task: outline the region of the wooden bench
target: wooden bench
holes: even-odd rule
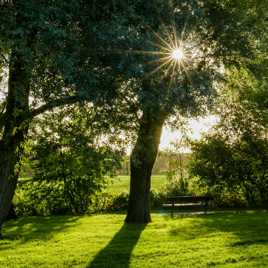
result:
[[[205,213],[206,214],[207,212],[209,203],[212,199],[211,197],[207,196],[171,196],[173,197],[168,197],[165,204],[163,204],[164,207],[168,207],[170,208],[171,216],[173,216],[174,211],[177,207],[181,210],[187,211],[196,211],[202,209]]]

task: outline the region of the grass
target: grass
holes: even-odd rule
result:
[[[107,187],[106,192],[113,193],[129,192],[130,177],[126,175],[122,175],[111,179],[112,181],[112,183]],[[150,187],[154,190],[160,190],[166,183],[166,175],[153,175],[152,178],[152,187]]]
[[[105,192],[118,194],[124,192],[128,192],[129,190],[130,180],[130,176],[128,175],[120,175],[113,178],[111,178],[111,182],[107,187],[105,190]],[[150,187],[154,190],[159,190],[164,187],[167,181],[166,176],[167,175],[152,175],[152,187]],[[20,178],[19,181],[23,183],[24,182],[31,181],[31,178],[26,177],[24,178]]]
[[[0,267],[54,267],[123,267],[168,267],[244,267],[268,267],[268,214],[263,212],[251,212],[253,213],[207,215],[199,216],[176,217],[172,219],[168,216],[153,214],[153,222],[147,225],[129,225],[123,224],[124,215],[113,214],[76,217],[67,216],[45,217],[28,217],[8,222],[4,227],[4,234],[6,238],[0,242]]]

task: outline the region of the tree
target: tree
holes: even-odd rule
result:
[[[216,88],[224,74],[222,68],[226,71],[233,65],[240,66],[247,65],[254,57],[256,34],[257,29],[261,30],[264,22],[258,15],[261,9],[262,3],[249,1],[151,1],[139,5],[140,14],[144,10],[151,14],[149,21],[139,19],[144,25],[138,35],[140,39],[144,36],[143,51],[153,51],[154,56],[144,52],[140,66],[140,77],[136,76],[139,83],[137,94],[138,103],[141,111],[138,123],[139,128],[136,142],[131,154],[131,176],[129,205],[126,222],[134,222],[143,223],[151,221],[149,199],[151,170],[154,164],[158,149],[162,128],[167,119],[177,114],[188,117],[202,113],[211,102]],[[141,64],[157,58],[161,62],[161,53],[166,53],[167,58],[162,59],[162,68],[152,65],[143,65]],[[153,76],[145,75],[152,72],[158,74]]]
[[[149,199],[151,171],[156,158],[163,124],[175,115],[190,117],[204,112],[216,93],[216,88],[230,66],[248,66],[256,57],[258,41],[266,26],[265,16],[267,8],[263,1],[220,1],[216,0],[202,1],[192,0],[176,1],[152,0],[154,1],[134,0],[132,1],[113,1],[109,3],[98,0],[88,13],[93,18],[90,22],[99,33],[95,40],[102,44],[102,51],[97,51],[102,63],[108,68],[112,69],[117,82],[118,87],[126,98],[124,98],[131,106],[127,114],[136,113],[135,121],[137,138],[131,156],[131,171],[130,196],[127,222],[150,222],[150,210]]]
[[[212,192],[216,189],[218,193],[223,193],[224,190],[231,193],[240,191],[249,205],[267,206],[268,182],[268,143],[267,138],[263,134],[264,128],[259,125],[259,120],[251,115],[249,111],[237,106],[232,110],[225,105],[225,110],[224,115],[228,115],[229,121],[223,116],[219,124],[212,135],[208,136],[201,141],[197,142],[193,145],[193,154],[190,169],[192,175],[199,176],[202,184],[208,186]]]
[[[221,94],[216,111],[220,119],[219,123],[214,127],[214,131],[199,142],[193,144],[193,158],[191,166],[191,173],[200,177],[202,183],[210,187],[221,189],[226,189],[230,192],[234,192],[238,190],[242,192],[249,205],[258,205],[267,206],[268,180],[268,168],[267,111],[267,76],[267,68],[265,68],[265,53],[262,53],[262,58],[251,65],[250,70],[242,68],[238,69],[234,68],[227,75],[227,82],[224,94]],[[262,37],[262,42],[266,39]]]
[[[100,106],[107,100],[112,101],[112,95],[108,94],[113,87],[114,81],[108,70],[101,67],[94,52],[95,47],[101,48],[100,44],[94,43],[94,27],[89,28],[84,35],[83,21],[85,17],[81,12],[85,4],[84,1],[28,1],[6,1],[0,5],[0,35],[1,39],[0,48],[1,59],[0,63],[1,69],[9,71],[7,92],[2,92],[0,122],[0,235],[2,224],[8,213],[17,183],[24,144],[27,137],[28,130],[33,119],[43,113],[64,105],[69,105],[73,103],[89,101]],[[89,21],[90,17],[86,17],[87,24]],[[91,49],[87,48],[90,42]]]
[[[48,34],[50,25],[50,30],[53,30],[50,37],[55,37],[55,31],[57,27],[53,28],[47,12],[45,13],[45,7],[31,1],[13,1],[1,4],[1,27],[0,31],[1,39],[1,54],[2,56],[1,67],[9,69],[8,85],[8,89],[4,103],[2,103],[3,108],[0,119],[0,129],[1,135],[0,148],[0,231],[3,222],[9,210],[16,186],[19,169],[19,164],[23,149],[23,144],[29,128],[29,120],[42,112],[71,100],[70,96],[67,100],[59,99],[55,99],[42,105],[35,109],[30,109],[30,95],[34,96],[33,89],[33,73],[36,68],[36,63],[44,56],[45,52],[41,53],[36,48],[43,43],[39,35],[43,31]],[[35,104],[41,104],[37,100]]]
[[[201,182],[213,189],[218,189],[220,193],[227,189],[229,193],[243,192],[241,193],[249,205],[267,207],[268,179],[268,170],[267,161],[268,152],[267,141],[256,137],[247,137],[230,145],[226,144],[222,140],[210,139],[205,143],[203,143],[200,147],[196,146],[195,152],[195,156],[192,168],[192,173],[201,177]],[[205,149],[210,152],[210,155],[204,152]],[[214,157],[210,156],[214,153]]]

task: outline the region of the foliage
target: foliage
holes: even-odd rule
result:
[[[64,193],[64,184],[61,182],[28,182],[30,181],[19,184],[15,196],[15,209],[17,217],[29,216],[67,215],[76,214],[73,208],[76,203],[70,205],[70,203]],[[95,193],[90,195],[90,202],[87,207],[82,206],[83,210],[79,207],[79,212],[85,214],[92,214],[108,212],[124,212],[128,207],[129,194],[126,192],[115,193],[103,192],[99,193],[93,192]],[[151,197],[151,207],[155,209],[161,208],[168,194],[162,191],[152,190],[150,195]],[[77,204],[81,206],[81,201]]]
[[[92,205],[89,212],[99,213],[108,212],[115,212],[124,211],[126,210],[128,206],[129,194],[126,192],[123,192],[119,193],[102,193],[98,195],[95,197]]]
[[[267,126],[266,115],[267,111],[267,107],[263,106],[259,109],[260,99],[256,97],[263,94],[263,90],[259,83],[242,70],[238,72],[234,70],[231,75],[231,82],[226,95],[222,97],[221,101],[218,107],[218,113],[221,119],[211,135],[207,135],[202,141],[193,144],[194,156],[191,165],[191,173],[200,177],[202,183],[208,186],[210,191],[219,196],[233,195],[235,192],[243,204],[245,199],[249,205],[267,206],[268,186],[268,153]],[[240,72],[240,82],[237,82],[236,76]]]
[[[55,215],[72,214],[70,206],[66,201],[64,195],[64,187],[63,183],[56,182],[52,182],[38,181],[35,182],[31,181],[23,181],[19,183],[14,200],[16,213],[19,217],[26,216],[33,216],[40,215],[44,216],[51,215]]]
[[[168,183],[165,190],[167,192],[167,196],[174,196],[189,195],[190,193],[189,187],[188,186],[188,182],[186,178],[181,179],[181,178],[177,180],[173,180]]]
[[[49,181],[33,181],[30,178],[20,179],[14,200],[17,216],[42,215],[51,215],[74,214],[64,196],[64,183],[60,179]],[[101,192],[94,192],[90,197],[90,203],[87,209],[86,213],[110,212],[119,211],[126,211],[129,195],[128,193],[130,177],[126,176],[118,176],[120,177],[105,178],[105,184],[103,187]],[[165,196],[164,187],[166,183],[166,177],[163,175],[153,176],[152,182],[151,203],[153,208],[160,208],[164,202]]]
[[[120,139],[108,134],[107,129],[95,128],[91,125],[92,119],[90,111],[84,111],[84,108],[74,106],[70,109],[62,109],[56,113],[44,116],[35,123],[35,127],[31,132],[31,138],[29,141],[30,148],[28,154],[33,174],[33,190],[29,193],[34,200],[38,202],[37,197],[46,199],[46,197],[52,201],[56,195],[51,192],[51,195],[45,194],[49,189],[54,187],[58,194],[55,203],[60,198],[64,200],[63,205],[58,207],[68,207],[69,211],[80,214],[85,213],[88,209],[93,195],[101,190],[106,184],[106,176],[112,176],[120,166],[122,152],[120,148]],[[105,131],[108,142],[113,139],[114,148],[109,147],[104,141],[99,140],[103,131]],[[39,186],[35,185],[38,180],[41,191],[37,194]],[[73,113],[70,113],[71,109]]]
[[[192,174],[200,176],[202,183],[207,185],[209,188],[213,187],[210,191],[219,193],[223,193],[226,187],[231,192],[237,193],[241,190],[249,205],[267,205],[268,181],[268,168],[267,164],[268,158],[268,145],[267,140],[259,139],[254,139],[251,137],[246,138],[231,144],[227,144],[220,138],[211,137],[194,146],[194,156],[191,168]]]

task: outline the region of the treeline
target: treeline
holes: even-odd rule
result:
[[[172,162],[176,161],[179,157],[181,159],[182,163],[184,169],[186,169],[190,156],[190,154],[188,153],[175,153],[163,151],[159,151],[151,174],[158,175],[160,174],[167,175],[168,171],[172,168]],[[129,156],[125,156],[122,162],[122,168],[117,171],[117,174],[122,175],[130,175],[130,158]],[[177,164],[179,167],[179,164],[177,160]]]

